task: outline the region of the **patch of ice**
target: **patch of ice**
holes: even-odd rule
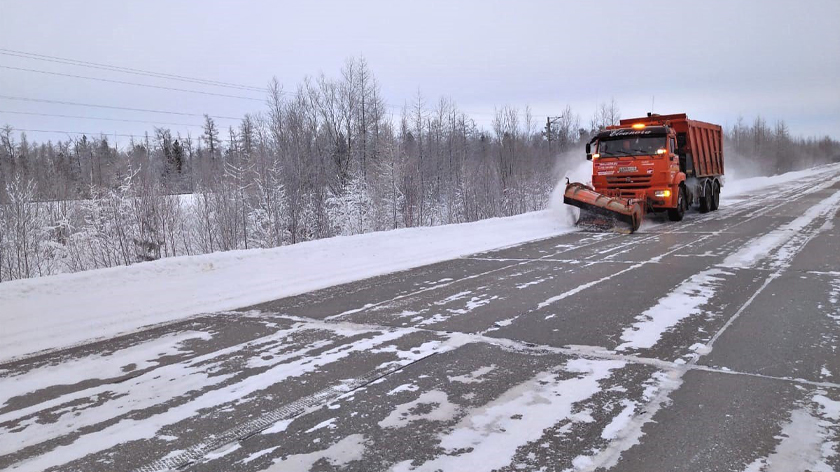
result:
[[[361,460],[364,454],[365,447],[364,436],[361,434],[353,434],[342,439],[328,448],[323,450],[305,454],[297,454],[284,457],[285,458],[275,460],[272,466],[268,468],[265,472],[297,472],[311,470],[312,466],[317,462],[324,459],[333,467],[341,467],[353,461]]]
[[[510,325],[514,322],[517,317],[513,317],[511,318],[505,319],[503,320],[497,321],[493,324],[499,327],[505,327]]]
[[[821,394],[813,396],[813,401],[820,405],[821,409],[819,414],[822,416],[826,416],[832,420],[836,421],[840,421],[840,401],[835,401]]]
[[[261,450],[254,453],[245,458],[242,462],[246,464],[266,455],[271,453],[275,450],[281,446],[275,446],[270,448]]]
[[[335,424],[336,418],[331,418],[320,423],[305,431],[306,433],[310,433],[320,429],[325,428],[333,429],[336,427]]]
[[[405,391],[413,392],[418,390],[420,388],[416,384],[409,383],[403,384],[387,392],[387,395],[393,395]]]
[[[497,365],[493,364],[489,366],[482,367],[468,374],[457,376],[449,376],[448,379],[450,382],[471,383],[479,383],[485,381],[480,378],[496,369]]]
[[[206,454],[204,458],[206,460],[214,460],[225,456],[241,448],[241,444],[237,442],[228,444]]]
[[[458,410],[458,406],[450,402],[446,393],[439,390],[431,390],[422,393],[418,398],[410,402],[399,405],[384,419],[378,423],[381,428],[399,428],[404,427],[418,420],[435,421],[447,421],[454,418]],[[432,406],[427,411],[418,413],[416,410],[420,409],[421,405],[427,405]]]
[[[516,286],[517,289],[523,289],[528,287],[534,285],[541,283],[549,279],[547,278],[539,278],[534,280],[517,285]]]

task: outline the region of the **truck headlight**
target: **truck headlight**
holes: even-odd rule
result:
[[[658,190],[653,193],[657,197],[662,197],[666,198],[671,196],[671,191],[669,190]]]

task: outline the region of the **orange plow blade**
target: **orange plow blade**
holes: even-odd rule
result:
[[[575,206],[581,209],[581,214],[577,223],[582,226],[605,230],[615,230],[626,233],[632,233],[638,230],[643,218],[643,207],[636,201],[630,199],[611,197],[599,193],[590,187],[580,183],[568,183],[564,195],[564,203]]]

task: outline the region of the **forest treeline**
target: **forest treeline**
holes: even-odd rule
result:
[[[615,101],[600,104],[586,122],[568,106],[546,127],[545,117],[537,118],[528,110],[507,106],[496,109],[489,129],[480,126],[450,98],[428,99],[419,94],[400,108],[392,108],[383,100],[379,85],[364,59],[348,59],[338,78],[309,77],[293,90],[285,90],[275,79],[269,86],[266,109],[225,127],[206,115],[202,132],[187,136],[158,127],[118,148],[107,135],[73,137],[63,141],[37,143],[8,125],[0,130],[0,281],[129,264],[166,257],[251,248],[267,248],[333,236],[400,228],[466,222],[542,209],[561,174],[583,157],[582,144],[601,128],[617,122],[621,114]],[[840,160],[840,144],[835,140],[793,137],[782,120],[769,126],[761,117],[748,123],[741,119],[725,133],[727,164],[745,174],[768,175]]]

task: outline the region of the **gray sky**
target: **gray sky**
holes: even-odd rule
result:
[[[656,113],[686,112],[694,118],[731,126],[740,114],[750,121],[758,113],[770,123],[784,118],[794,134],[840,137],[840,1],[589,1],[365,1],[93,1],[0,0],[0,48],[261,87],[274,75],[292,92],[307,74],[337,77],[346,57],[364,55],[380,83],[385,100],[396,107],[413,98],[419,87],[430,106],[442,95],[450,96],[481,125],[488,125],[494,106],[530,106],[538,122],[558,113],[569,103],[586,124],[598,103],[615,97],[624,118],[649,112],[654,95]],[[265,109],[262,102],[114,84],[0,68],[0,95],[236,117]],[[11,111],[201,125],[201,118],[0,99],[0,123],[30,129],[138,134],[155,126],[150,124],[16,114]],[[261,98],[259,93],[162,80],[0,54],[0,65]],[[31,141],[67,136],[31,132]],[[185,133],[184,126],[168,126]],[[223,127],[235,122],[218,120]]]

